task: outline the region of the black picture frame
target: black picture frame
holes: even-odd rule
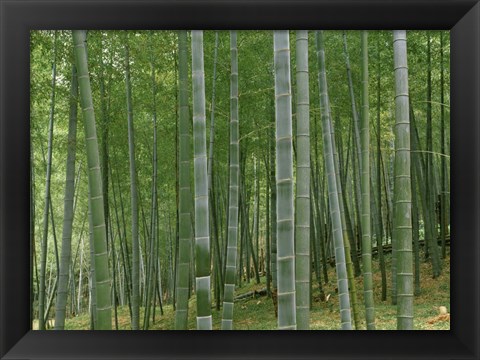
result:
[[[62,0],[0,0],[1,51],[0,78],[0,359],[183,359],[256,358],[269,359],[336,358],[340,359],[371,358],[479,359],[479,225],[479,183],[480,24],[480,5],[474,0],[422,0],[418,1],[380,0],[165,0]],[[403,331],[350,332],[332,331],[282,332],[277,331],[189,332],[160,331],[140,332],[116,331],[31,331],[30,313],[29,174],[29,31],[35,29],[178,29],[182,28],[227,29],[451,29],[451,222],[451,331]]]

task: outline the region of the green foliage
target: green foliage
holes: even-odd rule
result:
[[[135,178],[137,182],[140,279],[139,291],[140,303],[145,303],[147,263],[149,258],[150,220],[152,216],[153,131],[151,55],[155,60],[158,160],[157,195],[158,213],[157,228],[159,272],[155,282],[166,310],[174,299],[175,282],[181,272],[185,290],[183,310],[195,300],[194,267],[188,266],[195,253],[187,243],[182,256],[178,238],[191,239],[195,219],[192,193],[182,193],[181,188],[194,185],[194,176],[181,179],[180,99],[179,66],[179,48],[176,31],[129,31],[131,94],[131,102],[135,112]],[[87,31],[88,65],[93,105],[97,116],[98,148],[102,156],[104,134],[108,132],[108,203],[110,207],[108,222],[108,268],[116,271],[116,301],[121,305],[120,312],[129,313],[128,305],[131,300],[132,223],[131,216],[127,110],[125,93],[124,38],[122,31],[95,31]],[[274,74],[273,33],[269,31],[243,31],[238,31],[238,102],[240,162],[242,177],[240,182],[243,202],[238,221],[238,234],[249,233],[255,245],[254,223],[256,184],[257,179],[259,196],[258,248],[249,251],[264,272],[268,240],[272,249],[276,246],[274,231],[270,228],[276,208],[270,208],[267,217],[268,184],[275,169],[270,153],[274,121]],[[393,197],[395,90],[392,31],[370,31],[368,47],[371,182],[373,189],[381,188],[382,193],[379,200],[385,247],[391,242]],[[35,265],[34,278],[34,312],[38,311],[38,290],[45,190],[54,31],[31,31],[30,109],[32,156],[32,191],[34,202]],[[359,242],[360,225],[354,187],[360,182],[352,169],[355,153],[351,100],[343,50],[343,35],[341,31],[324,31],[325,73],[328,80],[328,100],[336,145],[346,216],[351,222],[352,239],[352,247]],[[216,83],[214,169],[215,195],[220,251],[225,266],[228,225],[230,146],[230,39],[228,31],[219,31]],[[322,135],[320,96],[318,81],[315,37],[310,31],[308,43],[310,145],[313,171],[318,171],[313,205],[315,224],[313,228],[317,254],[312,252],[312,261],[320,270],[332,255],[332,216],[328,210],[327,175]],[[79,130],[76,140],[76,157],[70,282],[68,288],[66,317],[89,311],[90,268],[87,214],[88,204],[88,181],[87,148],[83,132]],[[67,157],[71,64],[74,54],[70,31],[57,31],[57,69],[50,196],[59,254],[62,250],[60,225],[64,219],[64,194]],[[431,31],[432,90],[431,106],[432,124],[432,147],[434,198],[443,190],[448,194],[449,176],[443,185],[440,174],[441,159],[445,159],[447,176],[449,172],[450,41],[448,32]],[[427,141],[427,39],[425,31],[408,31],[408,59],[410,99],[418,130],[419,154],[424,155]],[[356,108],[361,118],[361,32],[346,31]],[[45,275],[47,302],[51,295],[55,301],[54,285],[57,276],[53,228],[48,229]],[[204,31],[204,81],[206,94],[212,94],[215,31]],[[299,177],[296,167],[301,146],[297,139],[296,97],[299,88],[292,71],[292,86],[293,185],[297,184]],[[192,135],[192,90],[191,61],[189,56],[186,66],[187,70],[184,110],[188,111],[189,126],[182,130]],[[421,241],[428,218],[421,209],[421,187],[417,195]],[[443,34],[444,98],[441,104],[440,34]],[[442,108],[445,116],[445,149],[441,150],[441,131],[440,121]],[[239,329],[247,327],[240,320],[246,311],[235,304],[239,311],[233,317]],[[183,165],[193,176],[192,145],[185,145],[190,163]],[[242,272],[246,274],[245,245],[242,254],[237,250],[236,263],[243,259]],[[205,117],[210,118],[211,106],[209,95],[205,99]],[[374,140],[379,129],[381,154],[377,154]],[[377,68],[380,72],[380,96],[377,100]],[[293,55],[290,60],[291,71],[297,69],[297,61]],[[374,297],[378,305],[376,282],[374,269]],[[380,116],[378,129],[376,120],[378,99]],[[289,32],[290,43],[295,42],[295,32]],[[183,260],[185,271],[174,268]],[[219,324],[218,314],[214,313],[213,324]],[[311,328],[317,328],[316,320],[312,317]],[[377,62],[377,42],[381,51]],[[325,251],[325,262],[321,256],[322,246]],[[236,285],[239,290],[237,265]],[[154,302],[159,305],[158,293]]]

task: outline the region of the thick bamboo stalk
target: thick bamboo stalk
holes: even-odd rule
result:
[[[276,162],[277,166],[276,175],[277,199],[277,274],[278,296],[278,328],[282,330],[293,330],[297,329],[296,320],[295,277],[294,223],[293,180],[292,119],[292,115],[290,71],[290,56],[289,33],[286,29],[274,32],[275,95],[276,139]]]
[[[102,330],[110,330],[112,327],[111,314],[111,295],[110,297],[111,284],[108,263],[107,244],[105,228],[104,201],[102,187],[102,180],[100,168],[99,153],[90,81],[88,66],[86,44],[86,31],[82,30],[74,30],[73,35],[76,63],[80,93],[80,100],[84,121],[89,181],[89,199],[91,203],[93,240],[94,246],[95,279],[96,291],[96,305],[97,329]]]
[[[310,253],[310,210],[310,157],[309,102],[308,59],[308,30],[296,31],[296,55],[297,109],[296,113],[297,117],[297,160],[296,165],[297,169],[296,194],[296,209],[295,213],[296,217],[295,228],[296,239],[295,250],[295,273],[297,329],[302,330],[309,330],[310,288],[310,272],[311,268]]]
[[[211,330],[212,326],[210,286],[210,244],[208,190],[206,135],[205,92],[204,60],[203,51],[203,30],[192,30],[192,70],[193,104],[194,161],[195,215],[195,241],[196,275],[197,315],[197,329],[202,330]]]
[[[398,30],[393,32],[394,61],[396,92],[395,98],[396,112],[395,137],[394,195],[394,240],[397,259],[397,329],[402,330],[413,329],[413,280],[412,257],[412,235],[411,212],[411,190],[410,167],[410,142],[409,99],[406,30]]]
[[[176,279],[176,289],[175,330],[187,329],[188,312],[189,282],[189,277],[191,262],[192,230],[190,208],[191,210],[190,172],[191,140],[189,118],[188,95],[188,59],[187,32],[182,30],[178,32],[179,50],[179,154],[179,228],[178,257]]]

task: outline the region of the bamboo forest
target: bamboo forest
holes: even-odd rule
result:
[[[88,31],[38,30],[30,32],[30,176],[31,304],[32,330],[450,330],[450,36],[448,31],[235,30]]]

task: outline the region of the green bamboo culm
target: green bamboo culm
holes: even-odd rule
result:
[[[372,255],[371,232],[370,195],[370,157],[369,148],[370,144],[369,121],[368,64],[368,33],[365,29],[361,34],[362,62],[362,106],[361,129],[361,172],[361,190],[362,198],[361,205],[362,211],[361,215],[362,245],[362,254],[365,310],[367,330],[375,330],[375,315],[372,271]]]
[[[187,30],[178,31],[179,61],[179,172],[179,235],[178,258],[176,282],[176,293],[175,330],[186,330],[188,321],[189,274],[191,261],[192,233],[191,214],[190,164],[191,150],[190,122],[188,99],[188,59]]]
[[[358,302],[353,265],[351,255],[351,250],[349,234],[347,228],[345,210],[348,204],[344,204],[344,199],[345,195],[343,191],[340,173],[340,162],[336,144],[334,124],[331,122],[331,138],[334,155],[335,176],[336,180],[342,229],[345,252],[345,258],[347,275],[351,304],[351,308],[353,315],[353,322],[355,326],[355,329],[360,329],[360,323],[358,307]],[[329,114],[330,118],[331,114]]]
[[[94,330],[97,329],[97,310],[96,312],[97,304],[97,297],[95,277],[95,254],[93,232],[92,217],[90,197],[89,196],[88,207],[88,212],[89,234],[89,246],[90,268],[89,277],[91,297],[90,306],[90,312],[91,316],[90,321],[90,330]],[[78,308],[80,308],[80,301],[78,298]]]
[[[377,214],[376,218],[377,238],[376,242],[378,250],[380,267],[382,282],[382,291],[381,300],[385,301],[387,297],[387,284],[385,260],[383,245],[383,232],[382,207],[382,199],[381,160],[382,156],[381,147],[381,122],[380,124],[381,116],[381,77],[380,36],[377,36],[377,105],[376,138],[377,142],[376,171],[377,206]]]
[[[346,268],[345,253],[340,210],[334,162],[334,155],[331,134],[331,124],[325,64],[325,54],[323,38],[323,31],[316,31],[316,43],[319,72],[318,76],[320,93],[320,103],[321,111],[323,140],[325,165],[327,175],[328,191],[334,245],[335,249],[335,258],[339,299],[341,323],[342,330],[352,330],[351,320],[350,301],[347,272]]]
[[[353,314],[353,321],[356,330],[360,328],[360,323],[358,307],[358,301],[355,280],[354,268],[352,261],[352,250],[350,244],[354,234],[347,227],[347,220],[348,205],[345,200],[346,194],[343,190],[340,172],[340,157],[338,153],[336,142],[334,125],[331,121],[330,134],[332,145],[334,160],[335,174],[339,204],[340,213],[343,237],[345,252],[345,259],[349,291],[351,302],[351,310]],[[347,69],[349,69],[349,65],[348,56],[346,48],[346,39],[345,42],[345,50],[347,61]],[[327,115],[331,118],[331,112]],[[349,75],[351,73],[347,71]],[[352,100],[354,102],[353,97]]]
[[[72,30],[75,53],[75,57],[80,95],[80,101],[84,122],[87,156],[89,187],[89,194],[91,205],[95,260],[96,306],[97,321],[96,329],[101,330],[112,330],[111,305],[111,286],[108,263],[107,244],[105,227],[104,206],[104,201],[102,187],[102,179],[100,167],[98,144],[90,80],[88,69],[87,53],[86,46],[86,30]]]
[[[436,204],[438,192],[434,175],[436,170],[433,163],[432,112],[432,72],[431,37],[429,32],[427,32],[427,95],[426,104],[427,108],[426,115],[426,149],[425,178],[426,200],[429,216],[430,214],[430,226],[428,226],[425,233],[425,237],[428,242],[428,252],[432,265],[433,278],[440,276],[442,267],[438,245],[438,232],[436,220]]]
[[[62,244],[60,262],[60,269],[55,309],[55,330],[64,330],[67,296],[71,257],[71,245],[73,221],[75,170],[76,146],[77,119],[78,99],[78,90],[77,75],[75,65],[72,63],[72,71],[70,97],[70,107],[67,152],[65,189],[64,204],[64,215],[62,235]]]
[[[239,129],[238,106],[238,65],[237,42],[237,31],[230,31],[231,68],[230,83],[230,168],[229,200],[228,215],[228,239],[226,263],[222,324],[222,330],[233,330],[233,317],[234,297],[237,250],[238,226],[239,175]]]
[[[448,180],[449,175],[447,171],[446,156],[441,156],[441,202],[440,206],[441,210],[440,235],[442,242],[442,258],[446,258],[446,239],[448,232],[449,217],[448,212],[449,207],[448,204],[449,199]],[[440,97],[440,103],[444,104],[445,99],[444,90],[445,77],[444,50],[444,34],[442,31],[440,34]],[[440,121],[441,141],[441,153],[446,155],[445,123],[445,106],[441,105]]]
[[[194,203],[195,211],[195,249],[197,312],[197,330],[211,330],[212,326],[210,286],[210,244],[208,192],[207,160],[206,143],[206,122],[205,99],[204,57],[203,50],[203,30],[192,30],[192,74],[193,96],[193,132],[194,154],[194,177],[195,199]]]
[[[356,106],[355,96],[351,71],[350,62],[347,45],[347,36],[346,31],[343,31],[342,37],[343,39],[343,50],[345,58],[346,64],[346,68],[348,81],[352,112],[354,132],[355,144],[355,148],[357,151],[358,160],[356,161],[360,161],[361,157],[360,132],[360,122],[358,118],[358,112]]]
[[[407,53],[407,39],[405,30],[393,31],[394,64],[395,80],[395,107],[396,111],[395,136],[394,188],[394,239],[397,257],[397,330],[413,330],[413,274],[412,245],[411,190],[410,157],[410,134],[408,72]]]
[[[270,145],[269,153],[270,161],[270,177],[269,175],[271,194],[270,193],[271,225],[271,251],[270,266],[271,264],[272,297],[274,300],[274,304],[276,304],[277,288],[277,215],[276,217],[277,209],[277,191],[275,181],[276,164],[275,153],[275,115],[273,110],[272,112],[270,132],[271,134],[269,139]],[[273,101],[271,103],[271,109],[275,108]],[[272,94],[272,100],[273,100],[275,94]]]
[[[350,291],[350,295],[353,317],[353,322],[355,325],[355,329],[360,329],[360,322],[358,308],[357,291],[355,283],[355,275],[352,260],[352,250],[350,244],[353,240],[353,233],[347,226],[347,217],[346,212],[348,212],[346,197],[346,193],[343,189],[340,174],[340,157],[338,154],[335,138],[335,130],[332,122],[331,124],[330,135],[332,140],[333,156],[333,161],[335,168],[335,177],[337,182],[338,204],[340,208],[340,217],[342,225],[343,239],[345,250],[345,260],[347,271],[348,287]],[[352,79],[350,68],[350,61],[348,56],[347,41],[347,36],[345,30],[343,33],[343,50],[345,57],[345,61],[347,69],[348,85],[350,92],[350,97],[352,105],[352,112],[353,124],[356,130],[358,127],[358,120],[357,111],[355,105],[355,98],[353,90]],[[356,251],[355,251],[353,260],[356,261]],[[359,161],[360,160],[354,157],[353,162]],[[327,114],[331,119],[331,113]],[[343,186],[346,187],[344,182]]]
[[[43,226],[41,248],[39,284],[38,306],[39,330],[45,330],[45,286],[45,282],[48,241],[48,223],[50,203],[51,168],[52,162],[52,149],[54,120],[55,106],[56,70],[57,48],[57,31],[54,32],[53,49],[52,76],[51,87],[51,98],[49,119],[48,138],[47,161],[45,189],[45,201],[43,219]]]
[[[156,99],[156,67],[154,53],[154,48],[153,33],[149,33],[150,45],[150,67],[151,71],[152,103],[153,130],[152,173],[152,197],[151,208],[150,231],[150,237],[148,266],[147,285],[145,300],[145,306],[143,326],[143,330],[148,330],[150,323],[150,310],[152,302],[152,297],[154,298],[156,267],[160,264],[160,260],[157,256],[158,252],[157,222],[158,204],[157,198],[158,170],[157,147],[157,122]]]
[[[214,261],[214,274],[215,278],[214,283],[216,306],[218,312],[220,309],[220,303],[223,296],[224,277],[221,250],[221,244],[219,240],[219,226],[217,216],[218,209],[215,188],[214,189],[215,182],[212,176],[214,165],[214,152],[215,130],[215,101],[216,89],[217,67],[219,36],[218,31],[215,31],[215,41],[214,52],[212,84],[211,111],[210,114],[210,133],[208,159],[208,177],[209,199],[209,203],[211,214],[211,218],[210,216],[213,241]]]
[[[292,126],[290,66],[289,30],[274,31],[275,107],[276,129],[276,162],[277,166],[276,173],[277,203],[277,274],[278,296],[278,330],[296,330],[295,268],[294,229],[293,173]]]
[[[351,70],[347,44],[347,36],[345,31],[343,31],[343,49],[345,58],[349,90],[352,111],[353,129],[354,149],[356,150],[357,156],[352,155],[352,160],[354,168],[354,174],[362,173],[361,166],[361,157],[360,122],[358,112],[356,107],[356,103],[353,83]],[[361,212],[357,208],[361,206],[360,187],[358,182],[354,182],[354,188],[356,203],[357,213]],[[357,163],[358,165],[358,171],[357,168]]]
[[[139,330],[140,287],[140,258],[138,220],[138,199],[136,181],[135,150],[132,96],[131,88],[130,71],[129,46],[128,41],[128,32],[125,32],[124,44],[125,48],[125,70],[126,92],[127,111],[128,133],[129,157],[131,192],[132,226],[132,300],[132,317],[131,322],[132,330]]]
[[[308,330],[310,317],[309,311],[310,307],[310,198],[310,145],[309,116],[308,43],[308,30],[296,31],[296,68],[297,98],[296,104],[297,108],[297,155],[296,170],[297,178],[296,185],[295,230],[296,240],[295,249],[296,315],[297,329],[302,330]]]

